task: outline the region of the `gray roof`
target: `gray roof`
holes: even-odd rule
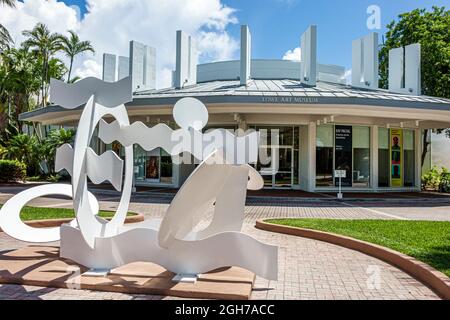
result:
[[[311,87],[305,86],[294,80],[251,80],[247,86],[241,86],[239,80],[232,80],[228,81],[217,81],[202,83],[181,89],[172,88],[146,91],[137,92],[134,96],[138,99],[145,98],[162,98],[186,96],[271,96],[294,97],[324,97],[347,98],[357,98],[380,99],[429,103],[438,103],[449,104],[450,100],[446,99],[424,96],[416,96],[392,93],[384,89],[374,90],[361,89],[342,84],[323,82],[317,82],[317,87]]]
[[[174,105],[181,97],[195,97],[207,104],[222,103],[261,104],[314,104],[363,105],[441,110],[450,111],[450,99],[439,98],[426,96],[417,96],[394,93],[382,89],[374,90],[361,89],[341,84],[318,81],[316,87],[305,86],[294,80],[264,80],[252,79],[247,86],[241,86],[239,80],[216,81],[201,83],[180,89],[171,88],[136,92],[132,101],[126,105],[138,107],[164,105]],[[60,106],[48,106],[48,107],[21,114],[19,119],[26,120],[45,113],[65,111]]]

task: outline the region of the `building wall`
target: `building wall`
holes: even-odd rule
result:
[[[288,79],[299,80],[300,76],[300,62],[287,60],[267,60],[253,59],[251,62],[251,78],[256,79]],[[197,66],[197,82],[205,82],[219,80],[235,80],[239,78],[240,74],[240,63],[239,59],[234,61],[228,61],[202,64]],[[345,73],[345,68],[340,66],[332,65],[318,64],[317,71],[318,80],[340,83],[345,83],[344,75]]]

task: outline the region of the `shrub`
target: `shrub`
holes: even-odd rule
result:
[[[422,185],[424,190],[429,189],[441,192],[450,192],[450,171],[445,168],[439,168],[434,166],[430,171],[422,176]]]
[[[19,161],[15,160],[0,160],[0,182],[13,182],[24,181],[26,177],[26,171],[27,169],[25,164]]]

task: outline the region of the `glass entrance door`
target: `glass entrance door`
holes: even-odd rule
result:
[[[292,188],[294,180],[294,151],[293,147],[280,146],[278,147],[263,147],[265,154],[272,159],[271,166],[266,168],[261,166],[258,162],[258,168],[264,180],[265,188]],[[276,159],[278,159],[278,163],[276,163]]]
[[[273,188],[292,188],[294,175],[294,170],[293,161],[294,163],[293,154],[293,147],[280,147],[278,151],[279,161],[279,167],[278,172],[274,175]]]

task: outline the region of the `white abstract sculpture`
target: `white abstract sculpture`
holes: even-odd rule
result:
[[[256,190],[263,187],[263,180],[257,171],[247,164],[256,162],[258,154],[259,135],[254,132],[240,138],[225,130],[215,130],[204,135],[201,131],[209,120],[206,108],[198,99],[188,98],[181,99],[174,107],[174,118],[181,129],[175,131],[163,124],[150,128],[139,122],[130,125],[125,103],[132,100],[130,77],[115,83],[107,83],[94,78],[88,78],[71,85],[55,80],[51,81],[51,94],[53,102],[64,108],[73,109],[85,104],[80,119],[75,140],[75,148],[65,144],[56,151],[56,170],[66,169],[72,177],[72,185],[57,184],[41,186],[29,189],[11,198],[0,210],[0,227],[10,236],[23,241],[41,243],[61,240],[60,256],[94,269],[109,269],[137,261],[156,263],[175,273],[196,275],[222,267],[233,266],[241,267],[270,280],[277,280],[278,247],[264,244],[241,232],[243,223],[246,194],[247,189]],[[161,147],[173,156],[188,152],[202,162],[191,175],[176,195],[162,219],[150,219],[140,223],[124,225],[130,201],[133,175],[133,147],[136,143],[148,151]],[[20,219],[20,211],[31,199],[50,194],[72,195],[76,219],[70,223],[56,228],[38,229],[27,226]],[[109,222],[97,216],[99,209],[98,201],[87,189],[88,176],[95,185],[108,180],[122,194],[118,208],[113,218]],[[118,140],[125,148],[125,162],[110,150],[99,156],[89,147],[96,126],[99,125],[99,137],[105,144]],[[211,223],[203,230],[193,231],[199,223],[212,208],[214,213]],[[108,124],[102,119],[107,116],[116,120]]]

